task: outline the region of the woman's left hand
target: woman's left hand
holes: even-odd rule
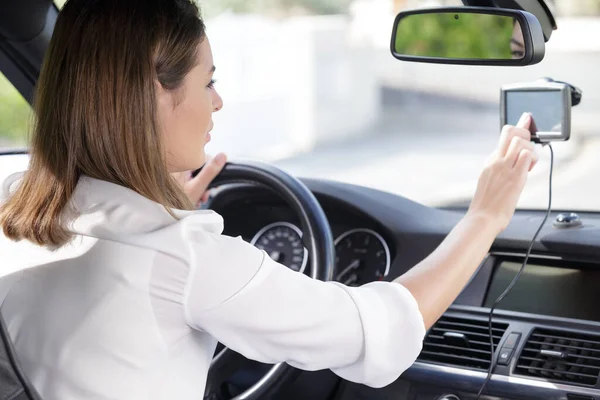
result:
[[[198,206],[208,201],[210,193],[208,187],[212,181],[221,171],[226,164],[227,158],[224,153],[220,153],[213,157],[208,159],[200,172],[196,176],[192,178],[192,171],[187,171],[172,174],[183,187],[185,194],[187,195],[191,202]]]

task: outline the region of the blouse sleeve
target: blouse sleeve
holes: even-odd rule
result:
[[[423,320],[416,301],[406,288],[397,283],[376,282],[357,287],[348,287],[339,283],[317,281],[275,262],[264,252],[239,239],[218,235],[207,235],[194,238],[190,271],[184,298],[184,306],[187,323],[195,329],[206,331],[226,346],[248,358],[266,363],[284,362],[304,370],[330,369],[344,379],[374,387],[383,387],[395,381],[416,359],[421,350],[425,331]]]

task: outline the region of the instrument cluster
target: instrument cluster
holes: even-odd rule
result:
[[[334,275],[334,280],[350,286],[357,286],[374,281],[382,280],[388,275],[391,261],[390,249],[384,238],[377,232],[371,229],[358,228],[345,231],[335,239],[336,263]],[[251,244],[264,251],[274,260],[297,272],[304,273],[308,264],[308,252],[302,242],[302,232],[300,228],[288,222],[276,222],[265,226],[258,231],[251,240]]]

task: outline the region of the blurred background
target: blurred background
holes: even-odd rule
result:
[[[600,172],[600,73],[600,0],[566,0],[548,1],[557,18],[558,29],[547,44],[545,59],[538,65],[522,68],[457,66],[400,62],[391,56],[389,46],[393,20],[397,12],[408,8],[463,4],[457,0],[199,0],[215,57],[217,88],[224,100],[224,109],[217,113],[209,153],[225,151],[231,159],[250,158],[271,162],[297,176],[333,179],[393,192],[431,206],[466,206],[474,192],[479,174],[486,158],[494,148],[499,134],[499,91],[502,84],[531,81],[546,76],[569,82],[583,90],[583,102],[573,109],[572,139],[567,143],[555,143],[556,161],[554,200],[555,210],[600,210],[600,188],[597,183]],[[30,108],[0,73],[0,149],[26,147]],[[538,148],[542,161],[532,174],[519,208],[544,209],[547,203],[548,169],[548,149]]]

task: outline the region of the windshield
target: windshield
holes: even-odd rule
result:
[[[217,86],[226,106],[214,116],[215,128],[208,152],[226,151],[231,159],[250,158],[271,162],[297,176],[333,179],[389,191],[431,206],[466,206],[474,192],[479,174],[487,157],[494,148],[500,131],[499,90],[501,85],[535,80],[544,76],[568,82],[582,89],[583,101],[573,110],[571,141],[555,143],[554,208],[564,210],[600,210],[600,188],[597,177],[600,172],[600,94],[600,41],[600,0],[547,2],[553,8],[559,27],[547,44],[545,59],[538,65],[527,67],[480,67],[400,62],[392,57],[389,50],[391,28],[395,14],[406,8],[445,5],[462,5],[462,1],[386,0],[201,0],[201,4],[215,58]],[[531,176],[518,208],[543,209],[547,206],[549,157],[548,148],[538,148],[542,160]]]

